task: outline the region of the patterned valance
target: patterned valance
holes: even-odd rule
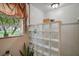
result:
[[[26,18],[27,17],[26,8],[26,4],[24,3],[0,3],[0,12],[4,13],[8,15],[15,16],[21,18]]]

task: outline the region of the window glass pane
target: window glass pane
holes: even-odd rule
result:
[[[0,13],[0,38],[3,37],[18,36],[19,36],[23,34],[23,20],[20,20],[20,19],[13,16],[10,16]]]

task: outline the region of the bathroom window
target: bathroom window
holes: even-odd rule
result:
[[[23,20],[14,16],[9,16],[5,14],[0,13],[0,38],[8,37],[19,36],[23,34]]]

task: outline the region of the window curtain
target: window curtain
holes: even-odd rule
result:
[[[25,19],[27,18],[26,5],[25,3],[0,3],[0,12],[3,13],[8,14],[6,15],[14,16]]]

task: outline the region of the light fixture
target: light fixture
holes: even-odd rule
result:
[[[49,6],[53,8],[59,8],[57,7],[61,4],[59,3],[53,3]]]

